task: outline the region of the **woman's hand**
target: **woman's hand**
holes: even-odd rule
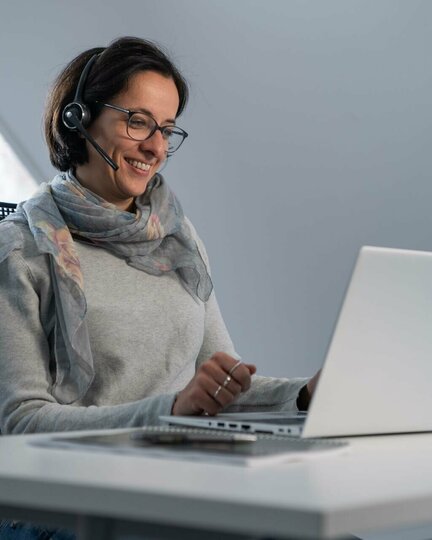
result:
[[[238,396],[249,389],[251,384],[251,377],[256,371],[256,367],[251,364],[245,364],[222,352],[216,352],[211,358],[202,363],[189,383],[178,395],[172,409],[172,415],[199,415],[203,413],[214,415],[235,401]]]
[[[309,381],[307,384],[307,388],[309,395],[309,399],[311,399],[315,390],[316,387],[321,373],[321,368]]]
[[[308,410],[309,406],[311,400],[317,385],[321,372],[321,368],[308,382],[305,386],[302,387],[299,393],[297,400],[297,406],[300,411],[304,411]]]

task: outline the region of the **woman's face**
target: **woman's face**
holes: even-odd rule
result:
[[[113,170],[87,141],[89,160],[85,165],[76,166],[76,175],[81,184],[107,201],[116,205],[120,210],[132,210],[134,198],[144,193],[148,183],[166,159],[166,143],[158,130],[146,141],[136,141],[130,138],[127,133],[128,114],[104,107],[100,115],[90,126],[88,130],[97,142],[119,167],[117,171]],[[152,71],[139,72],[132,76],[126,88],[108,103],[133,111],[144,111],[151,115],[160,126],[174,124],[179,104],[179,96],[174,80]]]

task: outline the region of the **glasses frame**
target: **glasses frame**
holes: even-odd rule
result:
[[[128,115],[127,130],[127,134],[132,140],[143,141],[150,139],[157,131],[161,131],[160,132],[166,141],[164,134],[165,130],[170,128],[174,128],[181,132],[181,135],[183,135],[183,139],[175,150],[171,151],[167,151],[167,155],[171,155],[177,151],[183,143],[186,138],[188,137],[188,133],[186,131],[174,124],[170,124],[165,126],[160,126],[153,117],[149,114],[142,111],[135,111],[131,110],[115,105],[97,101],[95,103],[100,105],[117,111],[122,112]],[[147,116],[153,120],[154,126],[149,135],[144,139],[136,139],[130,135],[129,130],[129,124],[130,120],[134,114],[143,114]]]

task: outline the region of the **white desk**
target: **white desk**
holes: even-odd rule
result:
[[[175,538],[229,538],[233,535],[266,536],[286,538],[333,538],[355,532],[432,523],[432,434],[353,439],[350,453],[329,455],[303,462],[253,468],[77,451],[33,447],[28,444],[30,438],[42,435],[0,437],[0,515],[22,519],[37,519],[58,525],[78,526],[80,538],[93,540],[117,538],[120,531],[142,530],[146,525],[151,533],[152,525],[161,526],[158,531]],[[170,527],[190,528],[183,537],[178,530],[173,533]]]

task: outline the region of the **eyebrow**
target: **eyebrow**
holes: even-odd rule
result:
[[[139,108],[128,109],[132,112],[142,112],[147,114],[153,118],[154,119],[155,119],[153,113],[149,110],[145,108],[141,107],[137,107]],[[177,120],[170,118],[165,120],[161,123],[167,123],[175,125]]]

